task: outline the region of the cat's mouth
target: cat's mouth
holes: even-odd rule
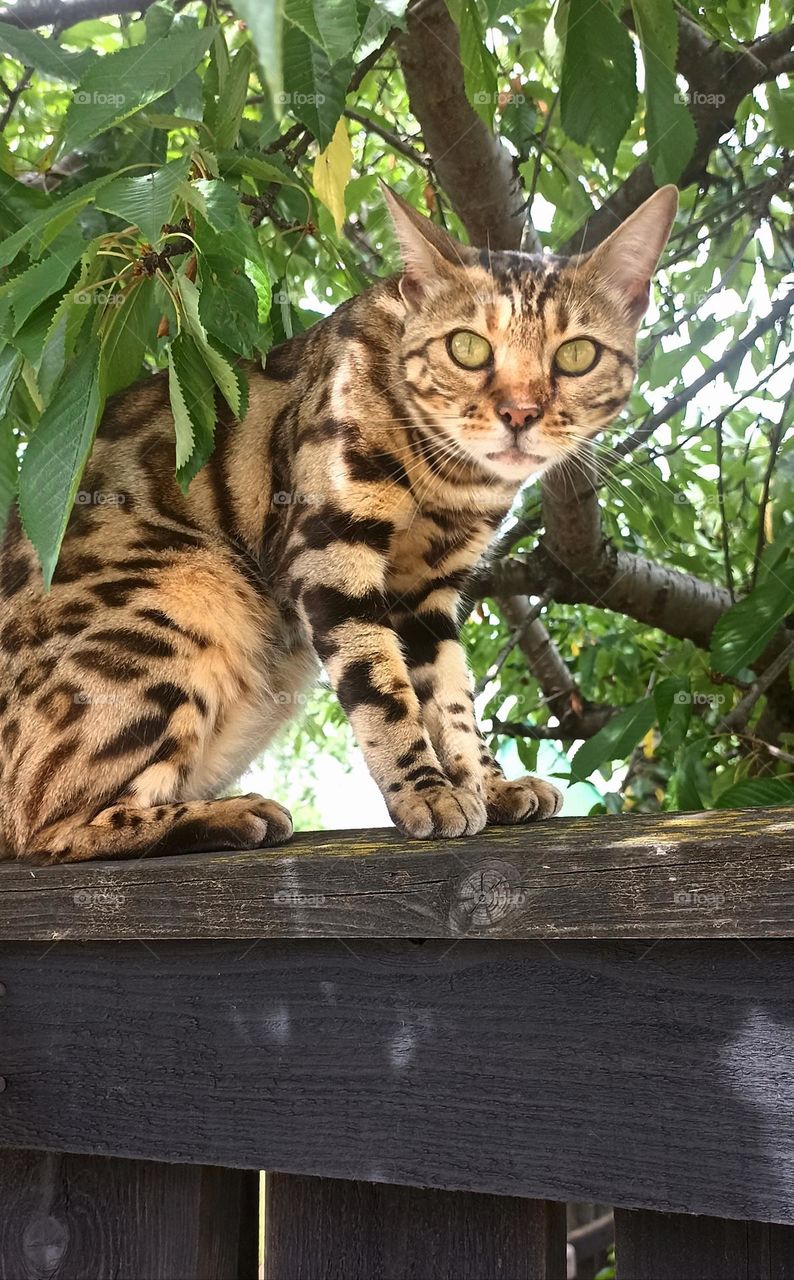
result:
[[[490,452],[486,455],[488,460],[502,466],[511,467],[520,467],[524,470],[542,465],[546,460],[539,455],[527,453],[515,446],[511,446],[499,451]]]

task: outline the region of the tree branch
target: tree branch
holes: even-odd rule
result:
[[[586,604],[623,614],[647,625],[659,628],[672,637],[689,640],[707,650],[714,624],[730,605],[730,594],[722,587],[682,571],[656,563],[630,552],[616,550],[610,543],[603,543],[603,559],[592,563],[591,576],[583,577],[575,569],[552,557],[543,544],[527,557],[513,557],[493,565],[487,579],[478,579],[478,594],[496,597],[519,594],[536,595],[550,589],[556,602],[567,604]]]
[[[789,665],[794,659],[794,637],[779,653],[736,706],[722,720],[717,729],[718,733],[741,733],[746,727],[755,706],[760,698],[775,682],[778,678],[786,672]]]
[[[520,249],[525,222],[524,201],[510,154],[473,109],[465,92],[458,31],[443,0],[411,0],[407,10],[407,33],[398,39],[398,50],[413,114],[419,123],[434,168],[473,244],[501,249]]]
[[[494,730],[515,736],[574,739],[590,737],[618,712],[619,708],[588,702],[582,695],[572,675],[543,623],[523,597],[515,596],[497,600],[509,626],[515,628],[516,640],[526,659],[528,667],[538,681],[543,694],[543,702],[558,722],[557,726],[531,726],[522,722],[493,722]]]
[[[385,141],[392,150],[396,151],[421,168],[428,169],[431,164],[431,158],[393,131],[386,128],[359,111],[347,108],[345,115],[359,124],[369,133],[375,134]]]
[[[33,67],[25,67],[21,77],[13,89],[9,89],[5,85],[8,95],[8,101],[0,119],[0,134],[4,131],[14,111],[18,101],[22,94],[28,86],[31,80],[33,73]]]

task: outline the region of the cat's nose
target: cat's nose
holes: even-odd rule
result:
[[[499,406],[497,410],[498,415],[504,424],[512,430],[519,430],[529,427],[543,415],[539,406],[533,402],[519,404],[506,403]]]

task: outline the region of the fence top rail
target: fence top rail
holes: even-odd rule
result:
[[[301,833],[279,849],[41,867],[0,861],[0,940],[91,940],[264,938],[427,938],[598,939],[732,937],[794,937],[794,808],[564,819],[522,828],[495,828],[469,840],[408,841],[391,829]]]

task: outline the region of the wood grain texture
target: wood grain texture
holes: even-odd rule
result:
[[[85,1280],[110,1277],[119,1280],[256,1280],[257,1217],[249,1209],[258,1175],[247,1171],[28,1151],[0,1150],[0,1280]]]
[[[794,809],[774,809],[556,820],[530,827],[493,829],[471,839],[424,842],[407,841],[392,830],[300,834],[288,846],[275,850],[34,869],[20,864],[0,864],[0,940],[61,940],[228,938],[543,938],[769,937],[794,936]]]
[[[266,1238],[266,1280],[534,1280],[566,1280],[565,1205],[558,1203],[375,1183],[274,1174],[267,1177]]]
[[[618,1280],[768,1280],[794,1280],[794,1227],[758,1222],[739,1222],[704,1216],[616,1210],[615,1217],[617,1271]]]
[[[0,1071],[8,1086],[0,1095],[0,1145],[89,1152],[474,1191],[786,1222],[794,1222],[794,943],[781,941],[613,942],[348,942],[6,944],[0,947]]]

